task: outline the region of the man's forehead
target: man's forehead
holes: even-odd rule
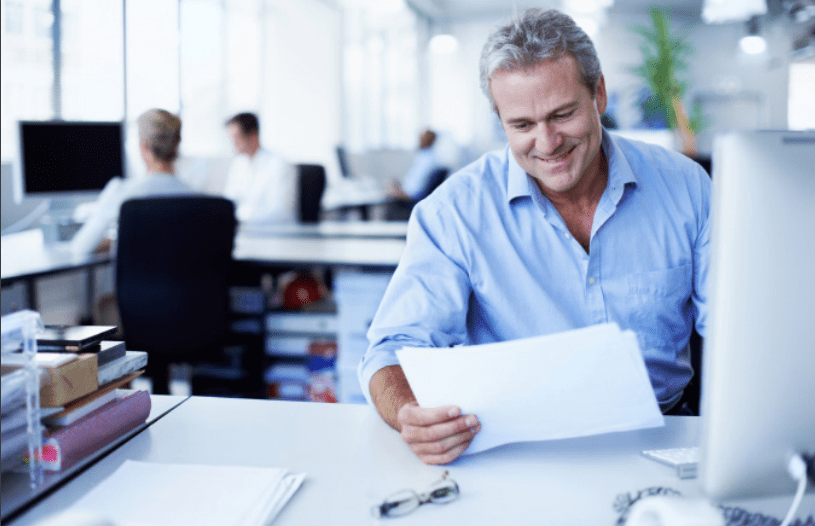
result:
[[[519,70],[496,72],[491,85],[493,98],[500,116],[504,119],[509,119],[517,117],[519,113],[525,113],[533,105],[537,111],[555,111],[570,105],[576,104],[581,95],[581,91],[586,88],[579,74],[573,76],[568,74],[566,70],[560,67],[552,68],[539,66],[528,70]]]
[[[496,69],[491,77],[491,81],[498,77],[505,77],[515,75],[526,77],[532,76],[557,74],[562,76],[567,71],[575,73],[578,80],[580,80],[580,72],[577,60],[571,54],[565,53],[556,57],[547,59],[540,60],[534,63],[518,65],[519,64],[510,65]]]

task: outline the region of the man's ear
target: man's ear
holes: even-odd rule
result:
[[[599,78],[595,87],[595,100],[598,112],[600,114],[604,113],[607,107],[608,98],[605,85],[604,76],[601,74]]]

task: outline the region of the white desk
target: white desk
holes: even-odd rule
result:
[[[318,264],[393,267],[397,265],[405,244],[407,224],[403,222],[374,222],[329,222],[313,225],[257,225],[242,227],[236,236],[233,254],[236,260],[263,262],[273,264]],[[34,295],[33,287],[37,278],[51,274],[109,264],[115,260],[114,254],[77,257],[72,255],[65,244],[47,245],[43,240],[41,231],[36,229],[2,237],[2,282],[4,286],[23,279],[28,284],[30,297]],[[32,302],[30,307],[36,309],[36,305]]]
[[[86,314],[93,312],[90,304],[95,288],[95,275],[92,268],[112,263],[114,257],[108,254],[100,255],[76,256],[71,253],[67,243],[45,243],[41,229],[33,229],[13,234],[3,235],[0,239],[0,272],[2,286],[7,286],[19,281],[25,283],[29,309],[37,310],[36,291],[36,280],[42,277],[75,270],[87,271],[88,278],[87,282],[88,302],[86,306]]]
[[[189,397],[162,395],[152,395],[151,400],[151,409],[145,424],[141,425],[120,437],[94,454],[82,460],[63,472],[44,472],[43,486],[33,490],[30,486],[28,473],[4,473],[2,477],[2,515],[5,521],[9,514],[14,513],[48,491],[74,476],[93,463],[99,458],[128,440],[165,415],[187,399]]]
[[[326,220],[315,224],[283,224],[241,223],[239,231],[240,235],[255,237],[314,237],[365,238],[386,238],[405,239],[407,235],[407,221],[360,221],[356,220],[344,221]]]
[[[404,239],[380,237],[322,237],[262,236],[252,235],[241,232],[236,236],[233,257],[237,260],[279,265],[317,265],[350,266],[396,267],[406,244]]]
[[[407,487],[421,491],[443,473],[445,467],[423,465],[368,406],[193,397],[33,508],[13,524],[27,525],[65,508],[103,480],[127,459],[164,463],[187,463],[283,467],[307,473],[307,478],[274,525],[344,525],[385,524],[370,518],[369,507],[390,493]],[[697,443],[699,419],[691,417],[668,417],[666,428],[570,440],[510,445],[460,460],[447,467],[461,489],[461,499],[446,505],[427,505],[398,520],[399,525],[505,524],[614,525],[619,515],[614,509],[616,496],[656,486],[671,487],[692,498],[701,495],[695,480],[679,480],[671,469],[640,456],[641,449],[685,446]],[[792,500],[792,496],[732,503],[749,510],[782,518]],[[799,515],[815,510],[815,494],[805,496]]]

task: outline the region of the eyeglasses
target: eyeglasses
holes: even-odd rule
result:
[[[448,477],[450,472],[445,471],[443,477],[431,485],[426,492],[419,494],[411,490],[403,490],[393,494],[380,504],[373,507],[371,511],[375,518],[392,517],[406,515],[425,503],[434,503],[439,504],[448,503],[458,498],[459,494],[459,488],[456,482]]]

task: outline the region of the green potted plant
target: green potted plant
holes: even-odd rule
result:
[[[650,7],[651,27],[639,24],[632,25],[631,30],[642,37],[640,48],[643,59],[641,64],[632,69],[633,73],[643,79],[653,93],[657,105],[664,113],[669,126],[677,135],[681,150],[687,155],[692,157],[696,155],[696,134],[700,131],[703,120],[700,105],[695,105],[693,115],[689,116],[686,110],[682,99],[687,87],[686,83],[679,79],[678,74],[686,70],[688,65],[687,59],[692,52],[692,48],[681,38],[672,37],[670,33],[668,13],[662,8]]]

